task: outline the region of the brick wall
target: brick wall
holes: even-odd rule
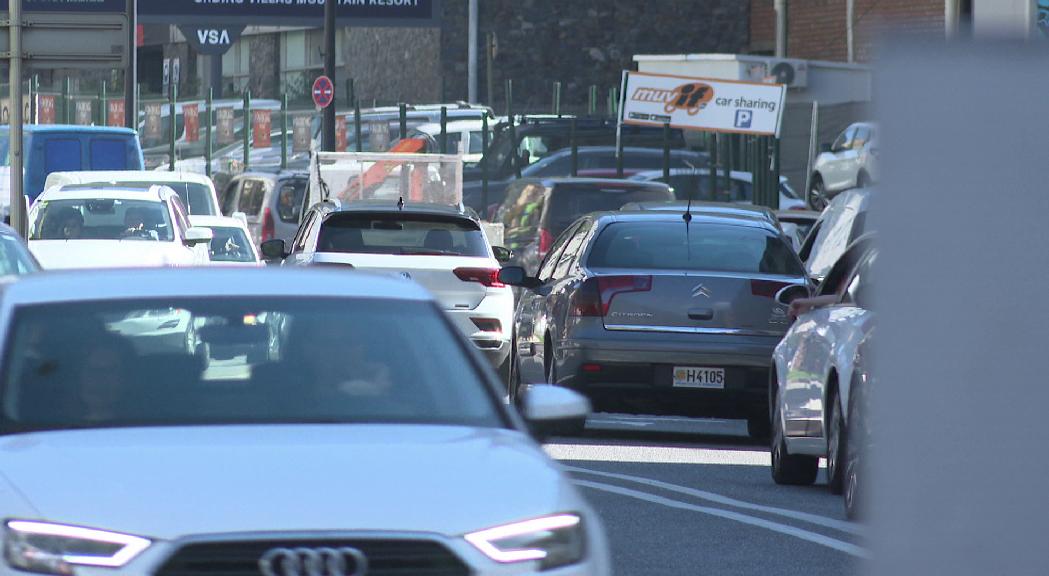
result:
[[[854,0],[854,39],[856,61],[866,62],[873,58],[877,39],[885,33],[901,34],[944,35],[944,0]],[[788,57],[804,59],[847,61],[846,0],[788,0]],[[755,52],[769,52],[775,49],[775,23],[774,0],[750,0],[750,51]]]

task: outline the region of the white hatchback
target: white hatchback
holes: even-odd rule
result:
[[[6,289],[0,308],[1,373],[0,512],[4,529],[1,574],[209,576],[356,576],[389,574],[602,576],[610,573],[608,549],[600,521],[564,471],[543,452],[516,411],[501,403],[498,385],[425,291],[413,284],[369,275],[316,270],[225,269],[129,270],[41,275]],[[564,388],[540,385],[523,396],[523,414],[535,431],[586,417],[587,400]],[[124,329],[129,319],[165,317],[171,309],[183,314],[186,337],[155,340],[147,333]],[[234,346],[246,349],[240,354],[212,357],[215,350]]]
[[[255,245],[250,236],[250,232],[244,219],[240,218],[221,216],[190,216],[191,226],[211,229],[214,236],[210,244],[209,256],[211,261],[214,265],[259,267],[264,265]]]
[[[148,190],[91,185],[72,185],[49,189],[40,195],[29,212],[29,248],[44,269],[181,266],[207,265],[210,261],[208,247],[213,235],[210,229],[191,227],[184,205],[176,192],[165,186],[151,186]]]

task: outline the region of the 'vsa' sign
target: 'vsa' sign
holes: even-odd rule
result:
[[[239,38],[246,26],[211,27],[199,27],[181,26],[180,30],[187,40],[199,53],[211,55],[220,55],[225,53]]]

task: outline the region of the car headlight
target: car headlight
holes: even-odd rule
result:
[[[560,514],[505,525],[467,534],[464,538],[491,559],[503,563],[511,563],[538,560],[543,570],[580,562],[585,556],[585,533],[580,515],[573,514]]]
[[[5,528],[4,541],[4,552],[6,560],[11,567],[32,572],[65,576],[73,573],[72,567],[77,565],[105,567],[121,567],[151,545],[151,541],[140,537],[105,531],[50,523],[29,521],[8,521]]]

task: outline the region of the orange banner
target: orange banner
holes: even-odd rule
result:
[[[267,148],[271,147],[271,110],[253,110],[252,113],[254,145],[255,149],[262,148]]]
[[[183,106],[183,111],[185,131],[185,140],[188,142],[198,142],[200,138],[199,109],[199,104],[187,104]]]
[[[345,116],[338,116],[336,119],[336,152],[343,152],[347,151],[348,143],[347,124]]]
[[[56,97],[53,95],[40,95],[38,102],[38,124],[56,124]]]
[[[113,127],[124,127],[126,119],[125,112],[125,104],[123,99],[114,99],[107,102],[107,125]]]

